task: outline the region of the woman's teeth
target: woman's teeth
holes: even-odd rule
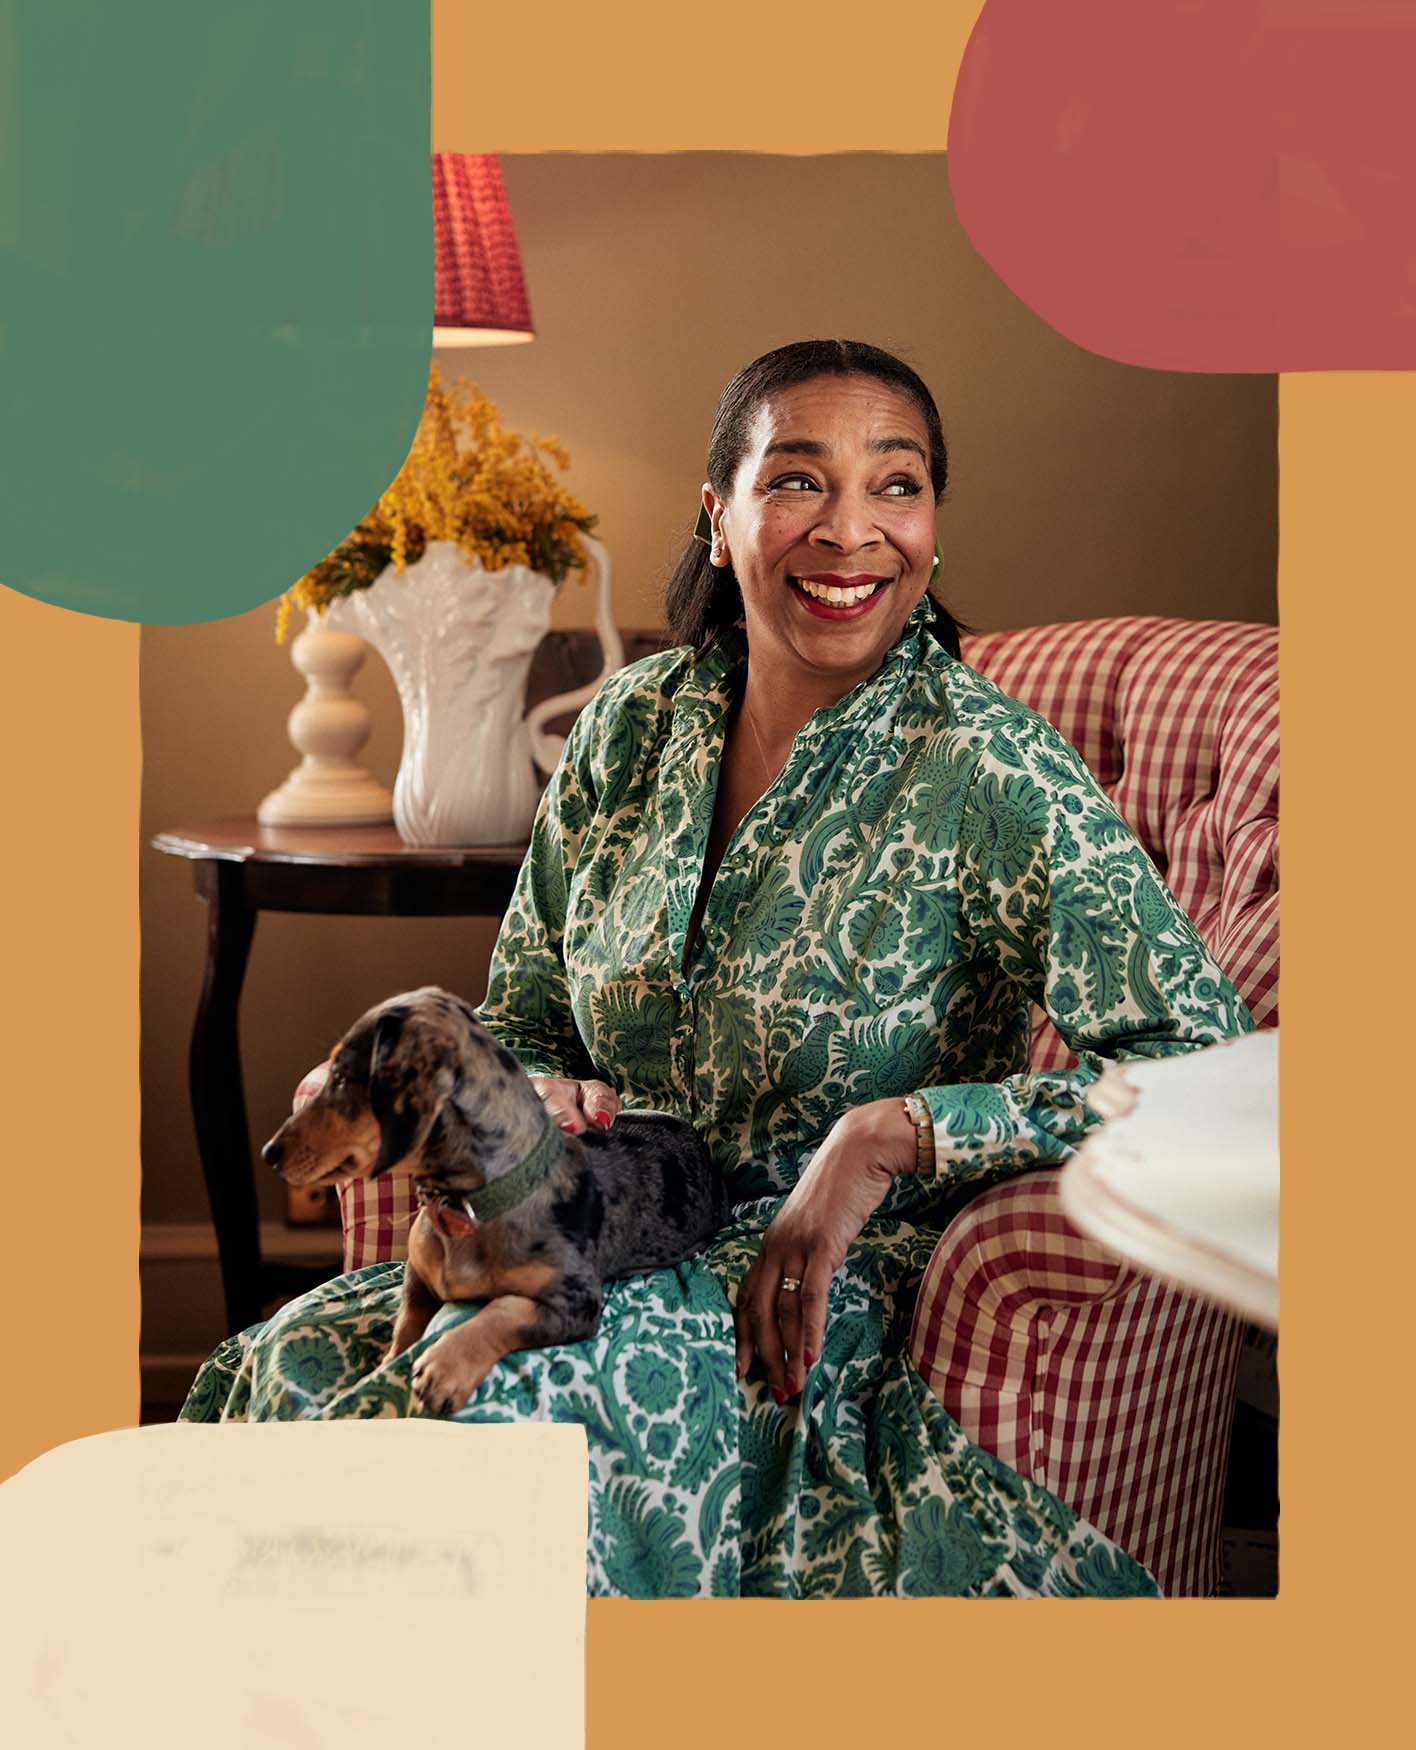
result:
[[[834,605],[853,605],[866,599],[881,585],[873,583],[847,588],[824,585],[798,577],[792,580],[800,589],[818,599]]]

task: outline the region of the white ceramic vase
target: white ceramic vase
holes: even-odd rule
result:
[[[405,842],[418,846],[499,845],[523,841],[529,832],[545,779],[559,757],[564,740],[540,729],[545,720],[586,703],[609,673],[623,665],[623,647],[610,612],[610,561],[602,543],[582,536],[598,577],[596,630],[602,647],[602,672],[588,686],[546,700],[524,713],[524,693],[533,653],[547,630],[556,587],[549,578],[526,567],[510,566],[494,572],[467,560],[455,542],[434,541],[401,574],[391,565],[372,586],[331,603],[325,624],[366,639],[384,659],[396,683],[404,716],[404,743],[393,795],[394,824]]]

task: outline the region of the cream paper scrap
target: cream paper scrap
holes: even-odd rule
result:
[[[48,1452],[0,1486],[0,1740],[31,1750],[188,1746],[265,1750],[355,1750],[391,1742],[495,1745],[498,1750],[579,1750],[583,1743],[587,1447],[582,1427],[556,1424],[456,1425],[421,1418],[362,1421],[156,1426],[90,1436]]]
[[[1279,1183],[1278,1029],[1266,1029],[1184,1055],[1107,1065],[1111,1077],[1101,1099],[1086,1098],[1109,1120],[1084,1143],[1092,1176],[1157,1222],[1234,1257],[1249,1270],[1277,1278]]]

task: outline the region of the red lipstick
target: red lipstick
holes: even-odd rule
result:
[[[837,574],[817,574],[810,577],[795,577],[790,592],[806,612],[819,619],[834,620],[851,620],[866,617],[883,597],[890,580],[865,574],[845,578]],[[846,588],[873,585],[872,592],[853,604],[835,604],[816,598],[800,586],[805,582],[820,587]]]

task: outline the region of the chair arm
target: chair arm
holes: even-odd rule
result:
[[[1238,1320],[1120,1262],[1074,1227],[1061,1209],[1055,1168],[1014,1178],[974,1199],[949,1225],[929,1262],[916,1305],[910,1339],[911,1361],[969,1438],[1049,1489],[1149,1567],[1167,1594],[1209,1594],[1218,1584],[1222,1506],[1242,1325]]]

